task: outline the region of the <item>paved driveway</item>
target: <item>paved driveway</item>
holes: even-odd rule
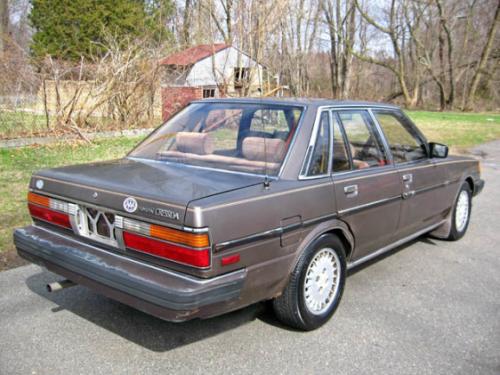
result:
[[[194,321],[183,324],[170,324],[103,297],[79,286],[54,294],[45,292],[45,284],[60,278],[35,266],[27,266],[0,273],[0,374],[99,374],[244,373],[256,373],[425,374],[500,374],[500,141],[480,148],[485,158],[483,174],[487,182],[485,190],[474,202],[472,221],[467,236],[457,243],[451,243],[423,238],[399,249],[384,258],[352,273],[348,279],[343,300],[334,318],[319,330],[308,333],[295,332],[279,326],[266,305],[258,305],[227,315],[206,321]]]

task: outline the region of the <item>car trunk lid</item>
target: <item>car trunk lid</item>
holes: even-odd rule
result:
[[[118,160],[63,167],[38,171],[34,176],[30,184],[31,189],[78,203],[105,208],[128,216],[141,217],[172,224],[181,225],[190,225],[184,222],[186,208],[191,201],[257,184],[262,182],[262,177],[221,171],[196,168],[176,164],[126,158]],[[134,198],[137,203],[136,208],[131,205],[127,206],[124,202],[129,197]]]

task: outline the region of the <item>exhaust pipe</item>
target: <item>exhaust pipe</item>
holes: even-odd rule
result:
[[[58,282],[54,282],[46,285],[47,291],[50,292],[56,292],[66,288],[68,288],[76,285],[75,283],[70,280],[66,279]]]

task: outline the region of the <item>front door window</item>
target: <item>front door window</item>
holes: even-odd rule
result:
[[[395,164],[420,160],[427,158],[426,144],[411,124],[400,114],[394,111],[378,110],[373,111],[373,112],[385,135],[392,153]]]

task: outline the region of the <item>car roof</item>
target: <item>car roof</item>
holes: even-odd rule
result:
[[[245,103],[258,104],[281,105],[289,105],[304,106],[317,107],[321,106],[342,107],[351,107],[355,106],[366,107],[389,107],[395,109],[399,109],[398,106],[391,104],[376,102],[363,101],[345,100],[339,100],[316,98],[309,98],[275,97],[269,98],[248,97],[244,98],[213,98],[193,101],[200,103]]]

